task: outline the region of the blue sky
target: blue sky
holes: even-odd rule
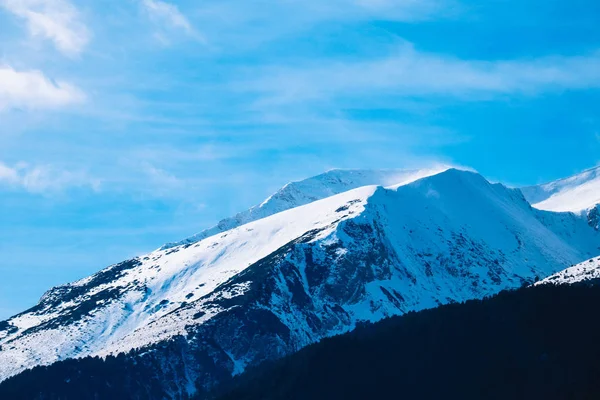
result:
[[[515,185],[538,183],[566,176],[598,164],[600,155],[600,3],[593,0],[488,0],[483,2],[452,0],[218,0],[165,2],[157,0],[0,0],[0,319],[32,305],[48,287],[83,277],[109,264],[187,236],[257,202],[287,182],[334,168],[399,168],[442,162],[472,167],[488,177]]]

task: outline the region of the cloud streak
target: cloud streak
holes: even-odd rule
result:
[[[176,5],[166,2],[158,0],[142,0],[141,4],[151,19],[157,24],[161,24],[167,28],[178,30],[195,39],[200,41],[204,41],[204,39],[196,30],[188,19],[179,9]],[[159,37],[163,37],[160,34]]]
[[[75,86],[63,81],[53,81],[46,77],[39,71],[18,71],[8,66],[0,66],[0,111],[8,109],[46,109],[57,108],[79,103],[85,100],[85,96],[83,92]]]
[[[523,60],[503,60],[497,61],[463,60],[455,57],[419,52],[407,43],[395,54],[375,60],[344,63],[335,61],[322,62],[318,65],[284,66],[268,66],[257,74],[263,78],[248,81],[238,85],[243,90],[259,93],[266,104],[284,104],[326,100],[370,93],[406,96],[450,96],[465,99],[480,99],[484,96],[510,94],[531,95],[558,90],[600,88],[600,52],[579,56],[554,56]]]
[[[337,24],[359,24],[368,21],[393,21],[407,23],[415,23],[437,19],[452,18],[462,11],[456,0],[307,0],[303,1],[293,0],[280,1],[274,0],[252,0],[248,1],[230,0],[207,0],[196,4],[193,14],[193,20],[202,30],[202,34],[213,47],[224,53],[239,51],[243,52],[270,43],[275,43],[282,39],[298,36],[321,28],[334,29]]]
[[[57,49],[64,54],[68,56],[74,56],[80,53],[89,42],[90,35],[87,28],[80,19],[79,12],[72,4],[65,0],[0,0],[0,6],[21,19],[25,22],[31,36],[36,37],[41,37],[52,41]]]
[[[86,188],[95,191],[99,191],[101,183],[100,180],[89,177],[84,171],[69,171],[61,169],[51,165],[30,165],[26,163],[19,163],[13,166],[8,165],[0,162],[0,185],[8,186],[14,189],[20,189],[35,194],[42,194],[46,195],[59,193],[71,188]]]

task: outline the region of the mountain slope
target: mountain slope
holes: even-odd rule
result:
[[[549,183],[541,185],[526,187],[521,189],[523,193],[530,203],[539,209],[550,211],[562,212],[566,211],[575,212],[581,212],[592,208],[600,203],[600,167],[597,167],[568,178],[562,179]]]
[[[185,326],[201,309],[207,315],[194,322],[200,324],[222,310],[211,306],[205,310],[201,305],[216,288],[247,267],[268,256],[287,243],[311,231],[326,235],[341,221],[362,210],[367,197],[375,191],[375,187],[365,187],[263,219],[193,245],[189,244],[155,252],[110,267],[90,277],[71,284],[52,289],[44,295],[37,306],[8,320],[0,330],[0,377],[6,377],[38,363],[45,364],[69,357],[125,351],[159,341],[167,337],[185,333]],[[247,289],[245,285],[240,285],[218,293],[222,296],[234,297],[244,293]],[[172,319],[171,313],[178,309],[187,310],[186,318],[182,315]],[[347,208],[343,215],[335,211],[345,204]],[[135,339],[127,338],[135,332]]]
[[[376,321],[389,316],[495,294],[504,289],[514,288],[599,254],[600,234],[589,226],[586,219],[570,213],[557,214],[533,209],[519,191],[488,183],[483,177],[469,172],[450,170],[396,188],[364,187],[276,214],[193,244],[189,243],[115,265],[89,278],[49,291],[36,307],[0,325],[0,373],[3,379],[34,365],[47,364],[64,358],[132,351],[127,357],[141,370],[148,371],[147,383],[162,387],[161,397],[180,398],[196,389],[201,390],[262,361],[282,357],[323,338],[351,330],[361,321]]]
[[[383,399],[542,399],[596,399],[600,397],[600,366],[597,361],[600,356],[600,323],[596,317],[600,298],[600,286],[588,287],[562,286],[531,287],[504,293],[489,299],[470,301],[464,304],[454,304],[390,319],[371,325],[365,325],[348,334],[324,340],[282,360],[251,370],[223,388],[218,400]],[[36,381],[33,375],[21,383]]]
[[[373,324],[362,324],[353,332],[324,340],[283,359],[261,365],[224,384],[213,395],[198,394],[197,399],[207,398],[223,400],[366,399],[406,398],[411,399],[596,399],[600,396],[599,366],[600,348],[597,338],[600,333],[600,324],[595,316],[600,299],[600,285],[545,285],[504,292],[491,298],[447,305],[417,313],[392,318]],[[75,400],[124,398],[126,393],[141,393],[136,388],[145,388],[140,396],[126,396],[133,399],[166,398],[156,379],[133,358],[117,357],[71,360],[25,372],[0,384],[0,398],[13,400],[48,399]]]
[[[541,285],[552,284],[556,285],[586,283],[598,282],[600,278],[600,258],[594,258],[596,259],[591,259],[577,265],[568,268],[550,276],[537,283],[537,285]]]
[[[597,230],[600,230],[600,204],[598,204],[588,212],[588,224],[592,227]]]
[[[410,170],[395,169],[385,170],[343,170],[335,169],[319,175],[300,181],[289,183],[280,189],[262,203],[232,217],[220,221],[216,226],[206,229],[195,235],[178,242],[165,244],[161,249],[167,249],[181,245],[197,242],[206,238],[289,209],[304,205],[360,187],[374,185],[386,186],[398,184],[406,184],[416,180],[442,172],[450,167],[440,166],[428,169]]]

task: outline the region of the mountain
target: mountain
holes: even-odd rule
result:
[[[352,330],[363,321],[374,322],[390,316],[488,296],[535,281],[600,253],[600,232],[590,228],[586,217],[569,213],[552,213],[532,208],[520,191],[490,183],[478,174],[453,169],[403,185],[361,187],[263,218],[205,239],[164,249],[112,266],[88,278],[50,290],[35,307],[0,324],[0,379],[5,379],[31,367],[77,357],[128,353],[116,363],[124,368],[119,378],[127,377],[128,396],[147,398],[151,386],[156,398],[180,398],[208,388],[263,361],[283,357],[321,339]],[[96,379],[113,376],[118,368],[98,369]],[[144,370],[142,379],[131,378]]]
[[[261,400],[342,399],[346,400],[377,399],[498,399],[596,399],[600,397],[600,366],[598,362],[600,355],[600,323],[596,317],[600,296],[600,286],[543,285],[504,292],[491,298],[450,305],[389,319],[370,325],[361,326],[351,333],[325,340],[283,359],[251,369],[220,390],[215,397],[219,400]],[[20,383],[35,382],[36,375]]]
[[[598,204],[588,212],[588,224],[592,227],[597,230],[600,230],[600,204]]]
[[[377,189],[373,186],[356,189],[337,196],[280,213],[197,243],[183,245],[155,252],[114,265],[92,276],[71,284],[54,288],[46,293],[35,307],[8,320],[0,334],[0,343],[3,347],[0,357],[0,376],[7,376],[38,363],[43,364],[66,358],[94,354],[116,353],[151,344],[176,335],[183,335],[187,324],[201,325],[226,309],[219,306],[219,300],[232,300],[248,291],[250,282],[222,287],[232,278],[250,266],[271,255],[283,246],[306,235],[327,236],[341,222],[362,211],[367,198]]]
[[[536,208],[549,211],[563,212],[567,211],[574,212],[580,212],[589,210],[600,204],[600,167],[596,167],[565,179],[561,179],[547,184],[526,187],[521,189],[524,195],[528,200]]]
[[[418,399],[597,399],[600,395],[599,366],[600,346],[597,339],[600,334],[600,322],[595,318],[600,300],[600,285],[541,285],[503,292],[490,298],[450,304],[417,313],[410,313],[371,324],[361,324],[352,332],[323,340],[282,359],[268,362],[247,371],[209,394],[198,394],[194,399],[245,400],[345,399],[350,400],[399,398]],[[168,398],[168,393],[161,392],[150,370],[133,358],[122,356],[69,360],[27,371],[0,384],[0,398],[13,400],[50,399],[73,400],[125,398],[135,399]],[[145,390],[137,395],[134,389],[142,385]]]
[[[251,222],[297,207],[360,187],[375,185],[385,186],[406,184],[421,178],[433,175],[449,169],[446,165],[431,168],[407,170],[400,169],[378,170],[346,170],[334,169],[322,174],[303,180],[287,184],[260,204],[253,207],[232,217],[222,220],[215,226],[204,230],[197,234],[178,242],[165,244],[161,249],[167,249],[181,245],[195,243],[208,237],[213,236]]]
[[[544,285],[550,284],[559,285],[565,285],[584,283],[598,283],[600,276],[600,258],[594,258],[561,271],[546,278],[535,284]]]

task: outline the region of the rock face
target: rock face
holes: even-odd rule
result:
[[[600,227],[600,205],[597,205],[597,206],[591,209],[588,213],[588,222],[590,226],[599,231]]]
[[[264,218],[206,239],[163,249],[110,267],[92,277],[48,291],[37,306],[0,324],[0,380],[16,374],[26,368],[67,358],[132,352],[127,356],[157,379],[167,398],[181,398],[197,389],[210,386],[261,361],[284,356],[325,337],[349,331],[359,323],[377,321],[385,317],[491,295],[508,288],[516,288],[600,254],[600,233],[589,226],[587,218],[569,213],[552,213],[532,208],[520,191],[490,183],[478,174],[453,169],[394,188],[368,186],[349,191]]]

